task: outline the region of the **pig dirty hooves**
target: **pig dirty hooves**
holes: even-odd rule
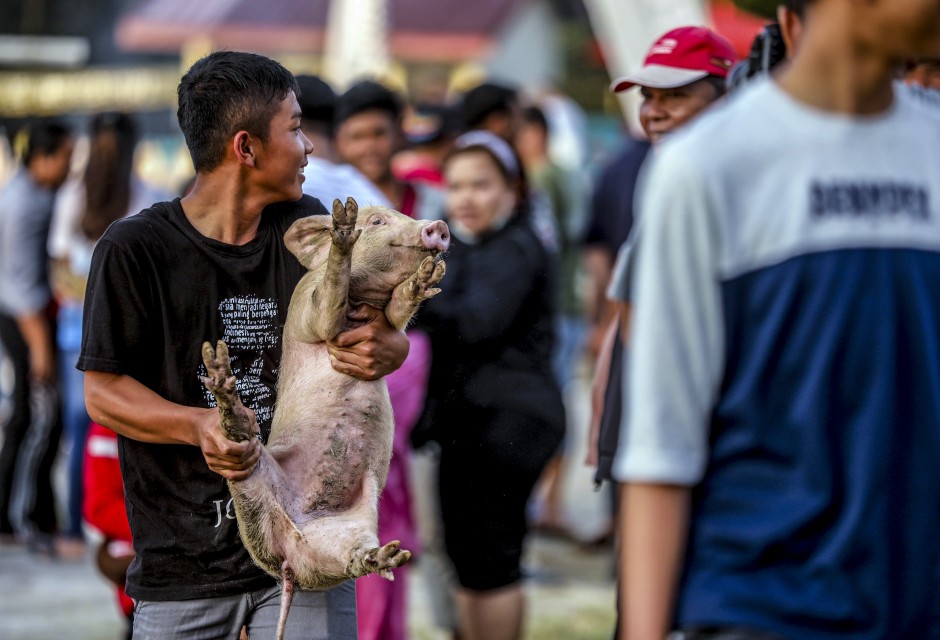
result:
[[[240,442],[251,438],[250,420],[245,409],[238,396],[236,386],[236,379],[232,372],[227,346],[221,339],[214,350],[209,342],[204,342],[202,348],[202,357],[207,370],[207,376],[200,378],[204,385],[215,397],[220,413],[222,429],[228,439],[236,442]]]
[[[440,289],[435,287],[442,279],[445,276],[446,266],[444,262],[429,256],[423,260],[415,274],[411,283],[411,292],[414,300],[419,302],[431,298],[440,293]]]
[[[202,348],[202,357],[207,370],[207,376],[201,379],[206,388],[217,398],[221,395],[234,394],[236,381],[232,372],[227,347],[224,341],[219,341],[217,349],[213,349],[209,342],[204,342]]]
[[[345,207],[339,199],[334,199],[332,216],[333,228],[331,232],[334,246],[349,253],[361,234],[361,230],[355,230],[358,214],[358,206],[355,200],[350,197],[347,201]]]
[[[373,549],[367,553],[364,559],[364,566],[372,572],[376,573],[393,582],[394,578],[391,569],[401,566],[410,560],[411,556],[411,551],[401,549],[400,542],[396,540],[388,543],[381,547]]]

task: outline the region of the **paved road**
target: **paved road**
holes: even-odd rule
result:
[[[29,554],[23,547],[0,546],[0,640],[116,640],[122,637],[122,625],[112,591],[104,579],[97,574],[89,556],[74,560],[54,560]],[[611,637],[614,592],[610,572],[612,560],[610,550],[587,552],[569,542],[550,538],[534,537],[527,558],[527,567],[531,575],[527,583],[531,615],[527,638],[531,640],[598,640]],[[442,636],[431,625],[419,572],[413,571],[410,617],[414,640],[436,640]]]
[[[122,637],[122,625],[113,594],[107,582],[97,574],[89,555],[73,560],[54,560],[30,555],[21,547],[0,545],[0,640],[116,640]],[[607,640],[612,637],[614,610],[614,585],[611,576],[612,551],[586,552],[573,542],[534,536],[527,551],[526,568],[532,578],[527,583],[530,616],[525,640]],[[594,536],[604,527],[605,497],[591,491],[592,472],[579,463],[584,457],[587,402],[587,381],[583,378],[570,399],[568,462],[564,471],[563,510],[575,534],[584,540]],[[446,636],[433,629],[419,571],[412,571],[409,617],[413,640],[438,640]],[[55,482],[60,496],[65,496],[63,458],[57,464]]]

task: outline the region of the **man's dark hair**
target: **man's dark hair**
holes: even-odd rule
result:
[[[244,52],[218,51],[198,60],[182,78],[178,88],[178,120],[197,173],[211,171],[220,165],[224,157],[226,143],[239,131],[244,130],[263,140],[267,140],[271,121],[290,92],[298,93],[299,89],[293,75],[279,63],[264,56]]]
[[[22,155],[22,162],[24,166],[28,166],[35,156],[48,156],[58,151],[71,136],[71,129],[63,123],[57,120],[44,120],[29,125],[26,134],[26,142]]]
[[[523,109],[522,118],[525,123],[538,126],[547,136],[549,132],[549,123],[542,109],[536,106],[529,106]]]
[[[814,0],[784,0],[782,3],[785,7],[794,12],[798,17],[803,18],[804,16],[806,7],[811,4]]]
[[[465,129],[470,130],[477,128],[491,115],[495,113],[502,113],[509,114],[517,100],[517,93],[514,89],[495,83],[483,83],[465,93],[460,104],[461,115]]]
[[[411,110],[404,116],[403,127],[406,140],[413,145],[432,145],[453,139],[460,131],[460,124],[454,107],[448,104],[432,103],[418,103],[413,105]]]
[[[727,86],[726,79],[713,75],[709,75],[702,79],[708,82],[707,83],[711,85],[715,91],[715,99],[721,98],[727,91]]]
[[[332,131],[338,97],[331,86],[318,76],[312,75],[298,75],[296,79],[300,90],[298,100],[305,126],[313,128],[328,136],[332,136]]]
[[[356,83],[340,96],[337,101],[334,122],[337,126],[354,115],[368,111],[378,110],[388,113],[397,124],[401,121],[403,110],[403,102],[395,92],[381,84],[372,80],[363,80]]]
[[[111,223],[127,214],[130,203],[133,162],[137,141],[137,127],[131,115],[121,112],[95,114],[90,123],[89,155],[83,178],[84,192],[84,206],[79,218],[79,227],[86,238],[93,241],[98,240]]]

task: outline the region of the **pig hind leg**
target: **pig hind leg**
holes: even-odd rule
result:
[[[304,537],[282,504],[278,489],[288,485],[278,464],[267,451],[263,450],[261,459],[252,475],[246,480],[228,483],[233,496],[240,537],[257,565],[275,577],[282,577],[285,559],[293,558],[292,551],[304,545]]]
[[[353,551],[346,570],[349,577],[357,577],[373,573],[377,573],[390,580],[394,579],[390,570],[406,563],[411,557],[411,551],[401,549],[399,541],[394,541],[380,547],[377,545],[378,540],[375,532],[377,527],[377,502],[380,491],[378,479],[372,474],[366,474],[361,498],[350,514],[354,518],[358,516],[359,524],[364,530],[358,544],[353,546]]]
[[[214,350],[209,342],[203,343],[202,352],[203,360],[207,370],[207,376],[201,379],[206,388],[212,393],[216,400],[220,413],[222,430],[228,439],[237,442],[248,440],[255,435],[252,433],[250,416],[247,410],[240,400],[236,388],[236,380],[232,372],[227,347],[224,341],[219,340]]]
[[[245,480],[229,483],[242,539],[256,563],[274,576],[280,577],[283,572],[282,562],[285,548],[297,545],[303,537],[282,505],[278,491],[290,486],[280,466],[267,449],[262,448],[261,456],[253,473]],[[219,407],[222,430],[231,441],[243,441],[252,437],[250,415],[238,397],[232,373],[226,343],[219,341],[214,351],[209,343],[203,344],[203,357],[208,373],[202,380],[208,390],[213,393]]]
[[[362,560],[362,566],[366,569],[365,573],[376,573],[389,580],[395,580],[391,569],[401,566],[407,562],[411,557],[411,551],[401,549],[400,541],[396,540],[388,543],[381,547],[373,549],[366,553]]]
[[[320,588],[333,585],[343,580],[378,572],[391,580],[389,569],[402,565],[411,557],[410,551],[402,550],[397,541],[380,548],[376,533],[377,525],[377,514],[376,509],[379,486],[374,474],[369,473],[363,483],[362,491],[356,502],[348,509],[339,513],[317,517],[301,527],[306,541],[308,552],[300,555],[306,560],[295,564],[294,569],[302,588]]]

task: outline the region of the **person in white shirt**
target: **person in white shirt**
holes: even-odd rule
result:
[[[301,93],[298,99],[302,115],[301,123],[304,133],[313,145],[313,151],[308,157],[303,192],[316,198],[329,208],[336,197],[344,201],[348,197],[353,197],[361,207],[372,205],[392,206],[387,197],[354,166],[342,162],[336,154],[333,142],[334,134],[334,118],[337,96],[331,86],[317,76],[300,74],[297,78]]]

